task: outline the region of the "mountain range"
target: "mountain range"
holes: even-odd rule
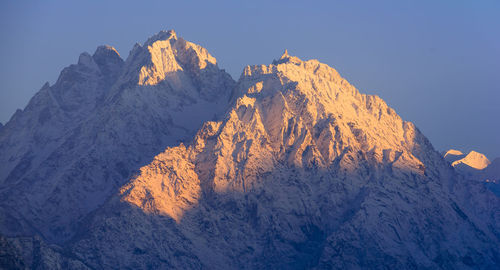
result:
[[[304,61],[286,52],[268,65],[246,66],[237,82],[217,65],[216,59],[200,46],[182,39],[171,30],[155,34],[143,44],[136,44],[125,61],[111,46],[99,46],[93,55],[82,53],[77,64],[65,68],[54,85],[45,84],[23,110],[19,110],[0,130],[0,266],[7,268],[62,269],[360,269],[496,269],[500,264],[500,199],[488,186],[460,170],[457,163],[483,169],[490,163],[475,152],[465,156],[457,151],[442,156],[413,123],[404,120],[378,96],[362,94],[334,69],[316,60]]]

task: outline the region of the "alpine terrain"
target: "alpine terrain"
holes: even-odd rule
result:
[[[455,169],[459,173],[465,178],[471,181],[478,181],[484,183],[488,189],[489,189],[498,196],[500,196],[500,157],[495,159],[491,163],[489,160],[484,154],[474,151],[470,151],[467,155],[458,150],[450,149],[444,155],[445,158]]]
[[[82,53],[77,64],[64,69],[55,85],[45,84],[23,111],[19,109],[0,131],[0,266],[5,268],[64,269],[456,269],[497,269],[500,265],[500,199],[480,181],[471,181],[451,164],[464,159],[480,166],[487,165],[479,155],[465,156],[457,151],[443,157],[415,125],[404,120],[379,97],[362,94],[330,67],[315,60],[305,61],[285,53],[269,65],[246,66],[237,82],[217,66],[216,59],[203,48],[178,37],[173,30],[152,36],[142,45],[136,44],[125,61],[111,46],[100,46],[93,55]]]

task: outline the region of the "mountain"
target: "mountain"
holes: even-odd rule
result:
[[[57,152],[58,161],[27,169],[40,178],[18,178],[27,183],[50,181],[64,200],[44,207],[59,214],[39,213],[39,202],[23,203],[32,196],[51,199],[51,189],[44,189],[45,185],[7,186],[2,181],[3,195],[12,192],[5,205],[24,206],[20,208],[1,208],[15,221],[29,222],[38,229],[27,238],[15,233],[0,239],[0,244],[8,249],[5,264],[55,268],[94,269],[352,269],[495,269],[500,263],[500,199],[476,181],[468,181],[450,165],[413,123],[405,121],[379,97],[362,94],[332,68],[315,60],[304,61],[286,52],[269,65],[247,66],[236,83],[215,65],[215,59],[200,47],[177,38],[173,32],[162,32],[145,42],[145,46],[136,45],[121,68],[121,73],[83,123],[76,127],[70,143]],[[18,218],[8,209],[24,209],[23,217],[27,216],[38,222]],[[94,196],[100,200],[82,210],[76,206],[93,201]],[[81,167],[67,169],[65,164],[71,160]],[[89,161],[87,148],[94,149]],[[68,198],[77,196],[79,204]],[[64,229],[53,232],[54,225]],[[12,125],[11,120],[0,132]],[[113,166],[120,161],[126,166]]]
[[[484,183],[487,188],[495,194],[500,197],[500,158],[496,158],[493,162],[490,162],[485,155],[474,151],[469,152],[466,156],[457,150],[448,150],[444,156],[447,161],[454,167],[457,172],[467,179]]]
[[[472,151],[464,157],[453,162],[452,165],[453,167],[458,168],[468,169],[470,168],[478,170],[481,170],[487,167],[490,163],[490,162],[486,157],[485,155],[474,151]]]
[[[271,268],[364,268],[372,266],[394,268],[461,268],[498,265],[498,236],[494,221],[478,218],[468,204],[463,204],[452,190],[458,181],[452,169],[412,123],[404,121],[378,97],[361,94],[333,69],[314,60],[306,61],[285,54],[271,65],[246,67],[238,83],[232,105],[223,120],[205,123],[191,144],[168,148],[153,160],[95,215],[88,228],[70,248],[92,267],[141,267],[148,265],[154,268],[217,268],[248,269]]]
[[[488,158],[483,154],[475,151],[471,151],[466,155],[461,152],[457,150],[450,150],[445,153],[444,157],[457,172],[468,178],[480,181],[491,180],[495,180],[500,179],[500,158],[496,158],[493,162],[490,162]]]
[[[461,152],[461,151],[453,149],[450,149],[444,153],[444,156],[445,160],[449,162],[450,164],[458,160],[463,159],[466,155]]]
[[[82,53],[77,64],[64,69],[56,83],[52,87],[47,83],[31,100],[24,110],[18,110],[9,122],[0,131],[0,196],[4,199],[0,202],[1,232],[7,235],[24,235],[39,234],[49,241],[61,243],[71,238],[80,227],[86,216],[101,205],[125,183],[132,174],[167,147],[192,137],[204,121],[216,119],[226,108],[232,88],[235,83],[227,73],[217,67],[216,59],[200,46],[178,38],[173,31],[163,31],[147,40],[144,45],[136,44],[124,62],[113,47],[99,46],[94,54]]]

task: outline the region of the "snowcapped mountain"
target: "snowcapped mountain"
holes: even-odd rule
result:
[[[93,56],[85,56],[76,67],[87,71],[95,82],[94,98],[85,98],[87,107],[73,109],[88,113],[80,120],[70,121],[71,115],[51,104],[55,86],[43,88],[48,104],[41,102],[30,111],[19,112],[0,132],[0,149],[6,149],[2,171],[1,191],[6,200],[1,203],[3,233],[11,235],[40,235],[45,238],[0,238],[0,246],[7,247],[11,264],[41,265],[51,268],[70,266],[76,269],[201,269],[357,269],[361,268],[394,269],[492,269],[500,264],[500,199],[484,187],[459,175],[413,124],[403,120],[380,97],[362,94],[332,68],[315,60],[304,61],[286,53],[269,65],[247,66],[236,84],[215,62],[205,49],[183,40],[170,31],[157,34],[144,44],[135,46],[126,61],[102,61],[114,76],[94,75],[103,70]],[[15,120],[45,127],[46,132],[38,137]],[[46,106],[52,116],[40,124],[37,118]],[[85,90],[85,86],[76,83],[74,89]],[[46,138],[43,144],[36,143],[37,137]],[[67,94],[70,102],[78,97]],[[114,50],[102,47],[109,54]]]
[[[468,177],[473,179],[482,181],[488,179],[493,180],[500,179],[500,158],[496,158],[493,162],[490,162],[488,158],[483,154],[475,151],[471,151],[466,155],[461,152],[457,150],[448,150],[444,156],[445,160],[449,162],[458,172]]]
[[[463,159],[466,155],[461,152],[461,151],[453,149],[450,149],[444,153],[444,156],[445,160],[449,162],[450,164],[458,160]]]
[[[457,172],[467,179],[484,183],[487,188],[500,197],[500,158],[496,158],[493,162],[490,162],[487,157],[483,154],[473,151],[466,155],[457,150],[448,150],[444,156],[447,161],[454,167]]]
[[[138,44],[134,47],[126,61],[122,60],[114,48],[107,46],[98,47],[94,55],[81,54],[78,63],[63,70],[54,86],[44,85],[23,111],[19,110],[0,132],[0,193],[2,198],[0,219],[2,232],[9,235],[41,233],[49,241],[62,242],[72,237],[86,216],[97,208],[127,180],[135,170],[146,164],[166,147],[191,138],[204,121],[216,119],[225,110],[234,82],[228,74],[218,68],[215,59],[204,48],[177,37],[173,31],[159,33],[152,37],[142,46]]]
[[[485,155],[474,151],[472,151],[464,157],[457,160],[452,163],[452,166],[456,168],[464,167],[465,168],[470,168],[478,170],[481,170],[487,167],[490,163],[490,162],[486,157]]]

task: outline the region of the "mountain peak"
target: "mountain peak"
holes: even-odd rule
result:
[[[459,150],[451,149],[444,153],[444,159],[450,163],[452,163],[465,157],[465,154]]]
[[[284,59],[289,57],[288,51],[286,48],[285,50],[281,57],[279,58],[281,59],[279,60]]]
[[[114,47],[107,45],[102,45],[97,47],[95,52],[94,53],[93,57],[95,58],[103,56],[107,56],[111,55],[113,56],[117,56],[121,58],[119,53],[118,52]]]
[[[449,150],[445,153],[445,157],[449,155],[463,155],[463,152],[459,151],[460,150],[451,149]]]
[[[171,40],[169,39],[177,40],[177,36],[174,30],[169,30],[167,31],[163,30],[156,34],[151,37],[146,41],[145,46],[152,45],[154,42],[162,40]]]
[[[125,72],[135,74],[131,78],[138,78],[139,85],[155,85],[167,79],[173,85],[180,85],[182,80],[185,80],[188,75],[201,80],[202,73],[206,74],[210,73],[214,74],[219,72],[216,59],[203,47],[185,40],[181,37],[178,38],[176,34],[172,29],[168,31],[162,31],[151,37],[145,42],[144,46],[136,45],[131,52],[131,56],[127,59],[128,65],[132,68]],[[180,71],[184,74],[180,76]]]
[[[460,159],[453,162],[451,166],[456,167],[462,164],[464,164],[475,169],[480,170],[481,170],[487,167],[490,163],[490,162],[487,157],[483,154],[475,151],[470,151],[466,156]]]
[[[302,62],[303,61],[299,58],[298,57],[289,55],[288,51],[286,48],[285,50],[279,59],[273,61],[273,65],[275,65],[287,63],[293,63],[298,64]]]

